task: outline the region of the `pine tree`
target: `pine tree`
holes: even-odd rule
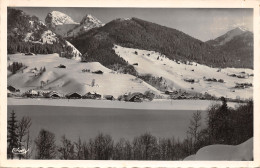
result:
[[[14,111],[12,111],[11,115],[8,121],[8,128],[7,126],[8,132],[8,139],[7,137],[8,147],[7,152],[8,158],[9,158],[13,159],[13,155],[12,150],[13,148],[17,148],[18,147],[18,143],[17,124],[16,116]]]

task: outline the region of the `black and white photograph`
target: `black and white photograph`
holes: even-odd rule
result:
[[[255,48],[259,46],[255,39],[260,30],[255,30],[255,7],[249,7],[142,7],[110,7],[104,6],[94,7],[86,5],[78,6],[53,6],[7,5],[6,10],[7,30],[5,35],[6,41],[6,55],[1,54],[1,60],[5,59],[6,69],[4,91],[7,103],[5,113],[6,118],[1,118],[1,123],[5,120],[5,125],[6,136],[5,156],[7,161],[34,160],[84,160],[145,161],[255,161],[254,146],[256,128],[254,124],[256,113],[255,109],[256,61]]]

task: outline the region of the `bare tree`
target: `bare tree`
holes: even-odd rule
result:
[[[91,83],[91,86],[94,87],[95,85],[95,79],[93,79]]]
[[[65,135],[63,135],[61,141],[61,145],[58,149],[58,151],[60,154],[60,159],[71,160],[75,159],[75,156],[74,145],[70,140],[65,137]]]
[[[201,123],[201,112],[199,111],[195,111],[197,112],[193,113],[192,119],[190,121],[190,125],[187,132],[188,136],[192,139],[191,140],[192,143],[193,149],[198,140],[198,136],[200,131]]]
[[[83,148],[83,144],[80,137],[79,137],[77,142],[74,143],[76,148],[75,151],[76,155],[76,159],[78,160],[82,160],[84,157]]]
[[[146,133],[138,137],[134,138],[132,145],[133,149],[133,159],[146,160],[152,160],[156,158],[158,158],[158,149],[157,138],[149,133]]]

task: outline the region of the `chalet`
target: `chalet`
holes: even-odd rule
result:
[[[93,72],[91,73],[99,74],[103,74],[103,71],[99,70]]]
[[[60,68],[66,68],[66,66],[62,64],[61,64],[57,67]]]
[[[51,92],[48,94],[49,99],[50,98],[54,98],[54,99],[63,97],[57,92],[53,92],[55,91]]]
[[[29,89],[26,93],[25,91],[25,96],[28,97],[32,97],[30,98],[37,97],[39,95],[37,91],[32,89],[30,91]]]
[[[128,96],[128,101],[133,102],[142,102],[144,98],[144,95],[143,94],[139,92],[134,92],[136,93],[132,93],[132,94]]]
[[[116,99],[112,96],[114,95],[104,95],[104,98],[107,100],[114,100]]]
[[[81,97],[84,99],[101,99],[101,95],[97,93],[93,92],[89,92],[87,93],[83,96]]]
[[[11,92],[20,92],[20,90],[15,88],[16,87],[14,87],[10,85],[7,87],[7,91],[8,90]]]
[[[71,99],[81,99],[82,97],[79,93],[75,92],[71,93],[70,93],[66,95],[66,98]]]
[[[165,90],[165,94],[170,95],[175,93],[172,91],[167,90],[166,92]]]
[[[138,63],[134,63],[133,65],[138,66]]]
[[[34,53],[28,52],[30,53],[25,53],[25,55],[36,55]]]

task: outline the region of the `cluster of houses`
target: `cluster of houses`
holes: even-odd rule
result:
[[[236,84],[235,88],[239,89],[243,89],[248,88],[253,86],[252,83],[236,83]]]
[[[218,79],[213,78],[209,78],[203,77],[204,81],[215,82],[224,83],[224,80],[222,79],[216,80]]]
[[[248,78],[249,75],[241,74],[228,74],[228,76],[240,78]]]
[[[142,93],[139,92],[131,93],[119,96],[117,99],[112,95],[102,95],[95,92],[87,92],[87,93],[83,95],[79,93],[75,92],[72,92],[65,95],[57,92],[56,91],[38,90],[31,89],[23,93],[20,93],[20,90],[10,85],[7,88],[7,96],[10,97],[15,97],[15,96],[31,98],[42,98],[61,99],[65,99],[63,98],[70,99],[94,99],[101,100],[99,99],[110,100],[128,101],[133,102],[141,102],[146,99],[151,100],[150,98]]]
[[[200,93],[196,93],[183,91],[179,90],[181,91],[176,90],[174,91],[167,91],[169,90],[165,91],[165,94],[170,96],[169,97],[169,98],[174,99],[193,99],[208,100],[215,100],[219,98],[216,97],[211,95],[206,92],[204,94]]]

